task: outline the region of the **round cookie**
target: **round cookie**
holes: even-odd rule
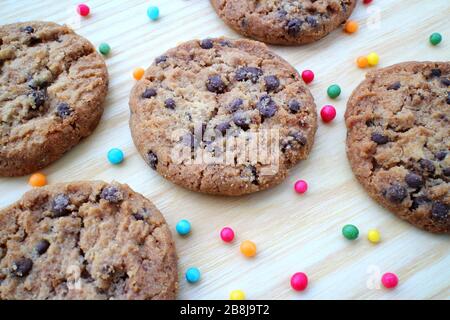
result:
[[[428,231],[440,233],[450,233],[449,207],[450,203],[450,84],[450,62],[406,62],[368,73],[365,80],[355,89],[348,103],[345,117],[348,130],[347,137],[347,154],[354,173],[371,197],[404,220]]]
[[[130,189],[127,185],[94,181],[83,181],[48,186],[34,189],[26,193],[18,202],[0,211],[0,300],[25,299],[175,299],[177,290],[177,259],[174,245],[169,228],[160,212],[148,199]]]
[[[130,97],[131,118],[130,125],[133,139],[140,153],[148,164],[166,178],[179,185],[195,191],[225,195],[240,195],[259,191],[281,183],[290,168],[309,155],[317,126],[317,116],[313,97],[295,69],[284,60],[268,50],[264,44],[249,40],[218,39],[195,40],[184,43],[161,56],[147,69],[144,76],[133,88]]]
[[[0,176],[18,176],[28,174],[40,169],[58,159],[67,151],[77,144],[84,137],[89,136],[98,123],[103,111],[102,103],[107,93],[108,74],[104,61],[89,41],[78,35],[67,27],[48,22],[26,22],[0,26]]]
[[[273,44],[290,45],[296,45],[310,43],[319,40],[344,23],[351,14],[356,4],[356,0],[298,0],[294,1],[284,0],[263,1],[251,0],[247,1],[237,0],[211,0],[212,5],[222,20],[237,32],[243,35],[265,42]]]

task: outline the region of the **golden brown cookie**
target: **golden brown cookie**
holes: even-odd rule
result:
[[[148,199],[130,189],[126,184],[84,181],[53,185],[34,189],[26,193],[18,202],[0,211],[0,300],[21,299],[171,299],[176,298],[177,282],[177,259],[171,233],[162,215]]]
[[[404,220],[428,231],[442,233],[450,233],[450,218],[448,213],[450,204],[450,62],[406,62],[368,73],[365,80],[355,89],[348,103],[345,117],[348,130],[347,139],[347,154],[354,173],[359,181],[366,189],[370,196]]]
[[[107,93],[108,74],[104,61],[89,41],[78,35],[67,27],[48,22],[38,22],[34,21],[0,26],[0,176],[17,176],[31,173],[46,166],[59,158],[67,151],[76,145],[83,138],[91,134],[98,123],[103,111],[102,103]]]
[[[310,43],[319,40],[344,23],[351,14],[356,4],[356,0],[272,0],[268,1],[250,0],[210,0],[212,5],[223,21],[240,34],[265,42],[273,44],[292,45],[296,45]]]
[[[241,195],[266,189],[282,182],[291,167],[309,155],[317,126],[316,108],[312,96],[295,69],[284,60],[270,51],[264,44],[249,40],[233,40],[219,38],[189,41],[158,57],[146,71],[143,79],[137,82],[130,95],[130,107],[131,111],[130,126],[135,145],[149,166],[174,183],[195,191],[225,195]]]

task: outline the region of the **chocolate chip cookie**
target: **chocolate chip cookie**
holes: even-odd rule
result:
[[[365,79],[353,93],[348,103],[345,117],[348,130],[347,141],[347,154],[356,177],[374,199],[403,219],[430,232],[450,233],[450,219],[449,215],[450,193],[450,62],[406,62],[368,73]]]
[[[245,1],[239,0],[211,0],[211,4],[223,21],[240,34],[265,42],[274,44],[291,45],[305,44],[319,40],[344,23],[351,14],[356,4],[356,0],[273,0],[269,1],[249,0]]]
[[[189,41],[156,58],[154,62],[146,71],[144,76],[132,89],[130,100],[131,117],[130,124],[133,139],[140,153],[150,167],[172,182],[195,191],[225,195],[240,195],[255,192],[278,184],[286,177],[288,169],[309,155],[317,126],[317,116],[313,97],[295,69],[284,60],[267,49],[264,44],[249,40],[233,40],[218,38]]]
[[[124,184],[86,181],[54,185],[34,189],[28,192],[16,203],[0,211],[0,300],[19,299],[175,299],[177,286],[177,259],[170,231],[162,215],[150,201]]]
[[[31,173],[46,166],[57,159],[74,146],[84,137],[89,136],[98,123],[103,111],[102,103],[107,93],[108,74],[103,60],[89,41],[78,35],[67,27],[48,22],[26,22],[0,26],[0,176],[18,176]]]

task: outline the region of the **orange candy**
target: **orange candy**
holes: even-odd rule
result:
[[[354,33],[358,30],[359,26],[357,22],[355,21],[350,20],[345,23],[344,30],[348,33]]]
[[[34,187],[41,187],[46,185],[47,183],[46,177],[44,174],[40,173],[34,173],[36,174],[32,174],[29,179],[29,184]]]
[[[256,255],[256,247],[255,243],[249,240],[246,240],[241,243],[240,248],[241,253],[247,257],[252,257]]]
[[[133,72],[133,75],[134,79],[139,80],[143,77],[144,73],[144,69],[142,68],[135,68]]]
[[[367,57],[361,56],[357,58],[357,61],[356,61],[359,68],[366,68],[368,65],[368,59],[366,58]]]

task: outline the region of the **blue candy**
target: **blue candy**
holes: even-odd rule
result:
[[[185,220],[181,220],[177,223],[176,227],[176,231],[181,235],[186,235],[190,232],[191,228],[191,225],[189,221]]]
[[[158,19],[159,17],[159,8],[154,6],[152,6],[148,8],[147,13],[148,17],[152,20],[154,21]]]
[[[199,281],[201,276],[199,269],[194,267],[192,267],[187,270],[185,275],[186,279],[189,283],[195,283]]]
[[[117,148],[110,149],[107,156],[110,163],[115,164],[120,164],[123,160],[124,159],[124,155],[122,151],[121,150]]]

